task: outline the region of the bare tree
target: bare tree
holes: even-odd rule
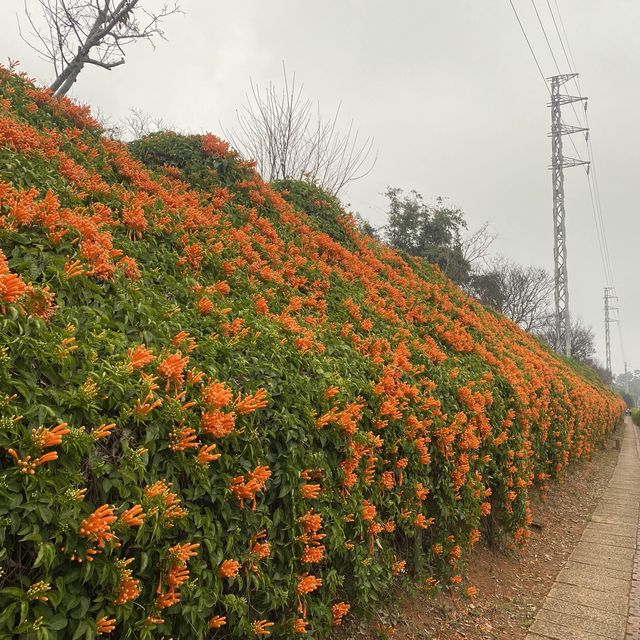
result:
[[[473,294],[479,301],[494,307],[527,331],[535,333],[546,327],[551,313],[551,296],[554,286],[553,278],[549,272],[539,267],[519,265],[503,257],[498,257],[489,263],[486,269],[472,276],[470,288]]]
[[[30,0],[31,5],[37,5],[44,18],[44,25],[39,27],[25,0],[25,13],[32,30],[30,39],[24,38],[29,45],[53,65],[56,77],[50,87],[55,95],[65,95],[76,81],[85,65],[93,65],[109,70],[125,63],[125,47],[138,40],[146,40],[152,44],[156,37],[165,38],[161,25],[163,19],[180,11],[178,3],[162,5],[159,10],[153,11],[142,8],[140,0]]]
[[[373,138],[361,140],[352,120],[345,133],[338,130],[340,105],[331,118],[321,116],[320,109],[302,95],[303,85],[297,86],[295,74],[290,80],[283,65],[284,86],[280,90],[271,82],[265,91],[251,81],[251,91],[247,98],[247,102],[237,114],[238,129],[224,133],[240,153],[247,158],[255,160],[259,171],[266,180],[273,180],[290,178],[314,182],[336,197],[347,184],[367,175],[374,166],[377,156],[372,157]]]
[[[161,118],[155,118],[141,109],[131,108],[127,117],[120,122],[121,138],[128,140],[136,140],[155,132],[161,131],[165,131],[170,128]]]
[[[490,229],[488,222],[484,222],[477,230],[467,234],[462,240],[462,251],[464,259],[472,266],[481,261],[486,261],[489,249],[497,238],[497,234]]]
[[[595,344],[595,336],[592,327],[586,325],[579,319],[571,320],[571,356],[573,360],[590,366],[594,366],[594,356],[596,351]],[[539,338],[548,344],[551,348],[560,353],[564,352],[563,345],[557,344],[557,339],[554,316],[550,316],[545,326],[544,324],[536,334]]]

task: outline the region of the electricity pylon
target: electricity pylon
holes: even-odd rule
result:
[[[614,289],[611,287],[605,287],[604,290],[605,329],[606,363],[606,368],[610,375],[612,373],[611,356],[610,333],[610,324],[618,320],[611,318],[610,312],[617,309],[610,305],[610,300],[617,300],[617,296],[613,294]]]
[[[588,161],[563,156],[562,136],[582,132],[588,132],[587,128],[563,124],[561,106],[584,100],[586,109],[586,98],[561,94],[560,87],[570,80],[578,76],[577,72],[549,77],[551,101],[548,105],[551,109],[552,164],[551,163],[553,190],[554,257],[555,303],[555,326],[557,347],[567,356],[571,356],[571,331],[569,305],[568,276],[564,195],[564,168],[582,165],[590,165]]]

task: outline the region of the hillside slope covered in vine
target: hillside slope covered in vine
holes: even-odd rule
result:
[[[0,82],[0,638],[181,638],[322,637],[346,615],[372,607],[406,572],[422,584],[464,589],[464,559],[481,535],[527,541],[529,494],[599,445],[622,413],[621,400],[586,372],[558,358],[508,320],[480,306],[428,264],[406,257],[359,233],[337,203],[312,186],[293,182],[268,185],[214,135],[156,134],[128,146],[105,137],[87,109],[51,96],[3,68]]]

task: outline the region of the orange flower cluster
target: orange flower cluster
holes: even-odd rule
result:
[[[139,345],[138,347],[130,349],[128,353],[129,357],[129,365],[131,369],[141,369],[155,360],[155,357],[150,350],[143,345]]]
[[[116,606],[124,604],[137,598],[142,591],[139,580],[132,577],[132,570],[125,568],[135,559],[129,558],[130,559],[117,561],[116,566],[118,567],[119,575],[118,592],[113,604]]]
[[[343,602],[338,602],[332,606],[333,624],[336,625],[340,625],[350,609],[350,604]]]
[[[169,433],[169,449],[174,452],[183,452],[192,448],[198,448],[200,445],[196,435],[195,429],[191,427],[186,427],[181,425],[181,426],[176,427]]]
[[[304,595],[312,592],[322,585],[322,579],[315,577],[306,573],[298,577],[298,581],[296,589],[298,595]]]
[[[245,500],[252,500],[252,509],[256,510],[256,494],[265,489],[267,481],[271,475],[270,469],[266,466],[260,466],[255,469],[244,476],[238,476],[232,479],[230,488],[232,492],[240,502],[243,509]]]
[[[32,439],[36,447],[42,449],[58,445],[62,443],[62,438],[71,432],[66,423],[61,423],[52,429],[48,429],[44,427],[40,427],[32,430]]]
[[[159,512],[166,527],[172,527],[174,520],[185,517],[187,513],[180,505],[180,500],[176,493],[171,491],[172,483],[169,483],[165,480],[159,480],[144,490],[145,499],[150,503],[147,509],[147,515],[154,515]]]
[[[236,561],[231,559],[227,559],[222,562],[219,568],[218,572],[221,577],[226,578],[232,578],[237,576],[241,565],[240,563]]]
[[[49,452],[33,460],[31,456],[27,455],[24,459],[20,459],[17,452],[12,448],[7,449],[7,453],[13,457],[21,474],[28,475],[34,475],[36,468],[48,462],[53,461],[58,459],[58,453],[54,451],[53,452]]]
[[[98,440],[108,438],[111,434],[116,425],[114,422],[109,424],[103,424],[99,426],[92,430],[91,435],[94,440]]]
[[[132,527],[141,526],[146,516],[141,505],[138,504],[124,511],[120,516],[120,520],[124,525],[128,527]]]
[[[215,443],[210,445],[205,445],[201,447],[196,457],[196,462],[202,466],[206,466],[210,463],[217,460],[221,457],[221,454],[217,453],[216,454],[212,453],[216,448]]]
[[[253,631],[256,635],[260,635],[269,636],[270,634],[269,627],[274,626],[274,623],[263,619],[258,621],[253,622],[251,626]]]
[[[27,285],[23,281],[18,275],[10,273],[7,261],[4,253],[0,249],[0,305],[17,302],[25,293],[27,289]]]
[[[114,512],[114,507],[107,505],[102,505],[81,522],[79,530],[80,535],[88,538],[100,548],[104,547],[106,543],[113,541],[117,541],[117,538],[111,530],[111,525],[118,519]]]
[[[158,373],[166,379],[166,389],[169,389],[170,385],[174,385],[174,389],[177,389],[183,385],[184,381],[183,371],[189,360],[188,356],[183,357],[181,351],[176,351],[176,352],[168,356],[162,361],[158,367]]]
[[[266,407],[268,403],[267,398],[267,392],[263,389],[259,389],[254,395],[248,395],[243,398],[238,398],[235,403],[234,407],[236,414],[241,415],[251,413],[261,408]]]
[[[181,585],[188,581],[190,573],[187,565],[189,558],[196,556],[199,543],[183,543],[173,546],[168,550],[169,560],[169,566],[163,583],[162,575],[157,588],[155,604],[157,609],[161,610],[176,604],[180,601],[180,589]]]
[[[217,629],[225,625],[227,621],[225,616],[215,615],[209,620],[208,627],[211,629]]]
[[[116,624],[116,620],[113,618],[108,618],[106,615],[96,621],[96,631],[98,635],[106,634],[110,633],[115,630]]]

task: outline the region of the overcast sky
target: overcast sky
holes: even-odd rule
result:
[[[471,230],[488,221],[499,237],[492,249],[522,263],[553,268],[553,250],[548,96],[508,0],[329,0],[310,2],[303,0],[182,0],[185,14],[166,21],[167,42],[159,42],[155,51],[143,42],[128,49],[127,64],[109,72],[94,67],[83,71],[72,95],[116,120],[125,117],[132,106],[152,114],[181,130],[220,132],[221,126],[233,128],[236,109],[244,103],[251,76],[259,85],[281,80],[282,62],[304,83],[305,94],[329,113],[341,102],[346,123],[353,118],[362,136],[374,136],[379,155],[374,171],[350,188],[343,199],[376,225],[384,224],[386,186],[415,189],[430,199],[441,195],[463,209]],[[583,90],[589,98],[589,121],[611,260],[620,302],[625,352],[630,369],[640,368],[640,335],[635,329],[640,308],[637,261],[640,254],[640,218],[637,214],[640,122],[636,115],[640,61],[640,3],[635,0],[558,0]],[[566,169],[569,280],[571,311],[595,329],[600,360],[604,361],[603,271],[585,172],[580,168]],[[20,59],[22,69],[45,84],[52,79],[52,70],[19,39],[15,16],[22,13],[23,0],[1,0],[0,59]],[[556,72],[530,0],[513,0],[546,76]],[[612,328],[614,373],[624,367],[616,326]],[[555,35],[546,0],[536,2],[550,37]],[[563,73],[568,72],[557,37],[551,40]],[[586,155],[583,139],[575,136],[581,155]],[[567,108],[564,121],[572,123],[572,112]],[[26,0],[37,13],[37,1]],[[147,0],[142,3],[157,6],[160,2]]]

